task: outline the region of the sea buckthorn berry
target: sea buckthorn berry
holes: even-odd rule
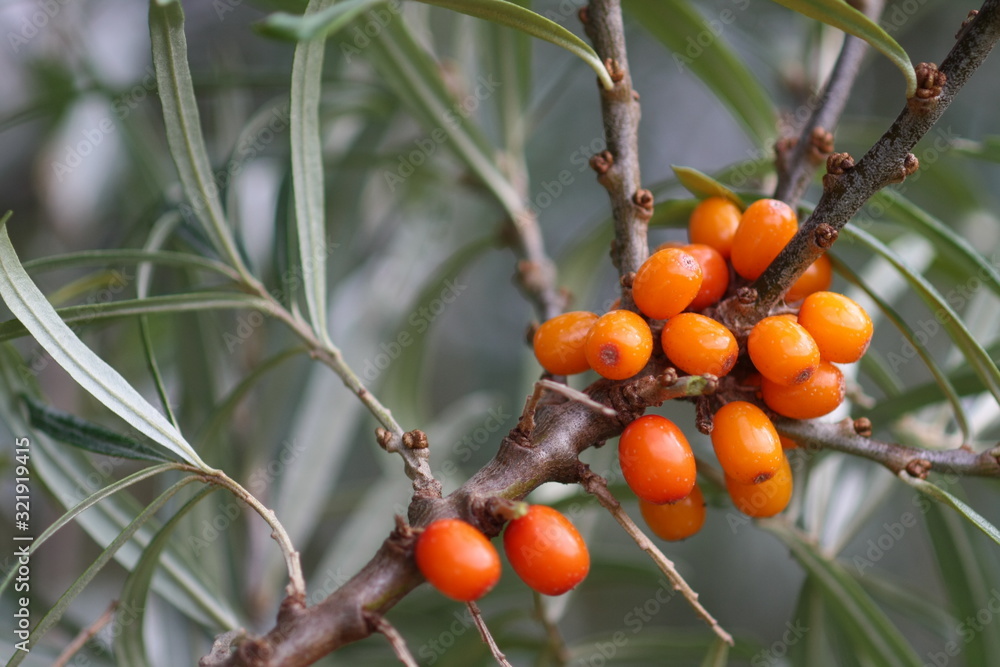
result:
[[[743,484],[726,474],[725,478],[726,488],[735,507],[745,515],[757,518],[771,517],[783,511],[787,506],[791,498],[793,487],[793,481],[790,465],[786,456],[782,455],[781,466],[772,478],[757,484]]]
[[[478,530],[467,522],[457,519],[440,519],[427,526],[417,540],[415,550],[416,563],[422,574],[436,589],[449,598],[465,602],[477,600],[491,590],[501,575],[501,565],[499,555],[490,541]]]
[[[780,468],[783,453],[778,435],[770,419],[760,408],[748,402],[734,401],[725,405],[715,413],[711,435],[714,450],[721,466],[726,474],[743,484],[758,484],[774,476]]]
[[[730,257],[734,236],[739,225],[742,213],[735,203],[725,198],[719,197],[711,197],[701,201],[692,213],[689,219],[689,238],[692,243],[707,245],[714,248],[726,259]]]
[[[638,373],[646,364],[651,356],[653,345],[652,334],[646,321],[635,313],[625,310],[616,310],[603,315],[593,325],[585,345],[586,358],[591,367],[603,377],[614,380],[626,379]]]
[[[667,319],[683,311],[699,293],[703,279],[702,268],[695,258],[686,252],[677,248],[666,248],[651,255],[640,267],[635,276],[632,287],[633,299],[641,312],[652,319]]]
[[[670,361],[679,369],[692,375],[712,374],[720,377],[728,374],[738,359],[738,344],[733,334],[726,326],[715,320],[697,313],[682,313],[669,319],[665,324],[661,334],[661,341],[664,352]]]
[[[592,326],[598,319],[598,315],[584,311],[574,311],[562,314],[548,320],[539,326],[533,337],[533,347],[536,358],[545,370],[556,375],[568,375],[584,372],[590,368],[584,348],[587,337]]]
[[[624,479],[632,491],[640,498],[653,503],[664,503],[678,500],[690,494],[696,482],[696,462],[688,441],[681,430],[672,421],[657,415],[646,415],[632,422],[623,432],[619,441],[618,455]]]
[[[790,303],[798,301],[813,293],[829,289],[833,279],[831,262],[828,256],[824,254],[814,261],[798,279],[793,283],[784,296],[785,301]]]
[[[750,205],[744,212],[733,240],[731,259],[734,269],[746,279],[753,280],[760,276],[795,234],[798,227],[797,218],[793,209],[783,202],[772,199],[761,199]]]
[[[762,384],[762,394],[765,404],[779,414],[792,419],[813,419],[830,413],[843,402],[845,395],[845,382],[842,372],[835,365],[824,361],[818,367],[810,379],[801,384],[793,386],[785,386],[772,382],[765,378]]]
[[[764,377],[780,384],[791,385],[806,381],[815,371],[820,362],[820,352],[816,343],[804,327],[785,316],[772,316],[763,319],[753,327],[747,341],[747,349],[750,357],[756,368]]]
[[[821,357],[825,360],[840,363],[851,363],[859,360],[868,349],[873,333],[873,325],[871,319],[863,308],[850,298],[834,292],[821,291],[809,295],[803,302],[799,312],[799,323],[808,330],[818,345]]]
[[[570,521],[555,509],[542,505],[532,505],[526,515],[511,521],[506,528],[503,537],[504,548],[508,559],[518,576],[533,590],[546,595],[560,595],[572,589],[584,579],[588,573],[590,564],[589,552],[583,539]]]
[[[702,244],[690,244],[680,248],[696,259],[702,269],[703,278],[700,290],[688,307],[692,311],[700,311],[718,302],[726,292],[728,288],[730,275],[727,262],[719,252],[710,246]]]
[[[706,515],[706,505],[700,487],[696,484],[689,495],[677,501],[671,503],[659,504],[650,503],[640,498],[639,503],[640,512],[649,528],[660,538],[669,541],[677,541],[685,539],[697,533],[703,526]]]

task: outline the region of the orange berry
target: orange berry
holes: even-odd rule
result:
[[[634,493],[639,497],[653,503],[664,503],[678,500],[690,494],[696,480],[696,462],[688,441],[681,430],[672,421],[657,415],[646,415],[632,422],[623,432],[619,441],[618,455],[624,479]]]
[[[809,295],[802,304],[799,314],[799,323],[807,329],[814,339],[824,360],[840,363],[851,363],[859,360],[868,349],[873,333],[873,324],[865,310],[853,300],[841,294],[825,291],[820,291]]]
[[[762,384],[762,395],[766,405],[779,414],[794,419],[812,419],[828,414],[841,404],[845,396],[845,383],[842,371],[832,364],[823,360],[808,381],[794,386],[785,386],[772,382],[765,377]]]
[[[510,522],[504,531],[503,542],[506,555],[518,576],[532,589],[546,595],[560,595],[572,589],[584,579],[589,572],[590,562],[588,549],[583,539],[570,521],[555,509],[542,505],[531,505],[527,514]]]
[[[701,201],[692,213],[689,219],[689,236],[691,243],[707,245],[714,248],[726,259],[730,257],[734,236],[739,225],[742,213],[735,203],[725,198],[719,197],[711,197]]]
[[[734,401],[725,405],[715,413],[711,438],[716,455],[725,473],[743,484],[757,484],[773,477],[780,467],[783,454],[779,438],[771,420],[760,408],[748,402]]]
[[[789,437],[779,434],[779,439],[784,450],[795,449],[799,448],[799,445],[797,441]]]
[[[636,304],[641,312],[652,319],[666,319],[683,311],[699,293],[703,279],[701,265],[688,253],[677,248],[666,248],[651,255],[640,267],[635,276],[632,287],[632,293]]]
[[[536,358],[545,370],[556,375],[567,375],[584,372],[590,368],[585,355],[584,346],[591,327],[598,319],[598,315],[584,311],[574,311],[562,314],[548,320],[539,326],[533,337],[533,347]]]
[[[730,276],[728,264],[721,254],[710,246],[702,244],[691,244],[681,248],[698,262],[702,269],[703,278],[700,290],[688,307],[690,310],[699,311],[718,302],[728,289]]]
[[[427,580],[444,595],[455,600],[467,602],[479,599],[491,589],[499,579],[501,572],[500,558],[492,543],[478,530],[469,523],[456,519],[441,519],[431,523],[421,534],[416,542],[415,557],[418,568]]]
[[[603,377],[615,380],[627,379],[640,371],[650,359],[653,346],[652,335],[649,326],[643,318],[633,312],[625,310],[615,310],[601,316],[594,324],[587,338],[585,349],[586,358],[591,367]]]
[[[661,334],[661,341],[664,352],[668,358],[677,368],[692,375],[712,374],[720,377],[728,374],[738,359],[738,344],[733,334],[726,326],[715,320],[697,313],[682,313],[666,321]]]
[[[791,385],[806,381],[815,371],[820,361],[819,348],[806,329],[786,316],[772,316],[763,319],[753,327],[747,341],[747,350],[754,365],[764,377],[780,384]]]
[[[784,300],[789,303],[798,301],[815,292],[827,290],[833,281],[832,264],[828,256],[824,254],[814,261],[798,279],[793,283],[784,296]]]
[[[795,234],[798,227],[797,218],[793,209],[783,202],[772,199],[761,199],[750,205],[744,213],[734,237],[731,256],[731,260],[735,271],[745,278],[753,280],[760,276]]]
[[[748,516],[759,518],[775,516],[786,508],[792,495],[793,483],[790,465],[786,456],[782,455],[781,465],[772,478],[757,484],[743,484],[728,475],[724,476],[727,490],[734,505],[739,511]]]
[[[689,495],[675,502],[662,504],[654,504],[639,498],[639,505],[640,511],[648,527],[660,538],[669,541],[676,541],[685,539],[697,533],[703,526],[706,515],[706,505],[700,487],[696,484]]]

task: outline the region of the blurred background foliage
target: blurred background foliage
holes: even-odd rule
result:
[[[602,312],[616,295],[617,281],[606,252],[612,235],[607,198],[586,163],[604,144],[593,72],[564,50],[466,16],[410,2],[361,15],[328,41],[321,106],[328,242],[330,333],[350,363],[406,428],[423,428],[431,441],[431,466],[449,492],[487,461],[515,420],[539,370],[524,340],[534,314],[512,279],[516,258],[507,245],[506,212],[451,139],[439,140],[450,121],[429,115],[416,103],[400,44],[425,56],[463,119],[461,126],[538,213],[545,240],[575,307]],[[783,518],[765,525],[741,520],[718,485],[706,484],[710,512],[705,529],[693,539],[663,547],[720,622],[738,638],[731,664],[1000,664],[1000,561],[997,546],[950,509],[931,504],[875,464],[832,453],[794,455],[797,494]],[[140,248],[157,237],[166,249],[213,256],[189,218],[166,142],[151,61],[144,2],[14,2],[0,6],[0,196],[15,215],[8,227],[23,262],[91,249]],[[203,456],[272,506],[302,553],[312,601],[333,590],[369,559],[404,509],[411,491],[397,458],[381,453],[373,438],[374,420],[328,369],[308,360],[284,325],[250,311],[220,310],[149,316],[152,344],[182,430]],[[642,96],[641,173],[659,202],[650,244],[681,237],[689,196],[675,184],[670,164],[696,167],[739,191],[763,194],[773,188],[772,140],[799,124],[840,49],[841,34],[764,0],[626,2],[626,27],[634,84]],[[271,11],[301,12],[302,2],[185,2],[189,54],[207,147],[228,214],[251,269],[286,303],[298,300],[301,282],[294,268],[288,125],[289,76],[294,46],[259,29]],[[546,485],[532,498],[561,506],[589,539],[594,563],[589,580],[569,595],[537,604],[510,570],[480,606],[500,645],[516,665],[700,665],[714,639],[613,521],[577,489]],[[989,60],[916,150],[922,170],[893,191],[911,201],[870,204],[852,225],[890,245],[911,272],[927,277],[996,361],[1000,320],[997,293],[972,279],[968,262],[911,220],[925,214],[971,244],[996,271],[1000,258],[997,63]],[[235,625],[269,629],[285,583],[285,568],[263,522],[224,493],[214,493],[182,521],[164,553],[141,634],[152,665],[195,664],[217,633]],[[838,261],[893,308],[953,382],[968,420],[968,439],[928,369],[886,317],[878,315],[872,353],[853,380],[851,416],[872,415],[878,436],[927,447],[991,446],[1000,432],[997,403],[900,273],[849,234],[834,250]],[[139,464],[81,453],[33,431],[15,394],[36,382],[48,404],[124,433],[128,428],[76,386],[29,338],[4,343],[0,485],[12,499],[12,439],[30,434],[34,447],[33,524],[46,526],[82,497],[140,468]],[[32,594],[35,617],[42,615],[130,519],[171,481],[167,475],[136,486],[83,513],[34,556]],[[422,586],[389,614],[422,665],[492,664],[463,607]],[[885,59],[868,57],[837,134],[837,149],[860,157],[903,106],[903,81]],[[46,665],[109,608],[152,531],[145,529],[79,597],[23,664]],[[890,1],[883,24],[916,61],[941,61],[969,7],[942,0]],[[56,306],[97,304],[136,296],[136,266],[113,264],[31,272]],[[77,334],[155,402],[138,321],[125,318],[79,324]],[[150,294],[193,294],[219,285],[219,277],[187,267],[157,267]],[[1000,518],[996,480],[936,480],[995,524]],[[88,642],[68,665],[115,665],[111,641],[135,630],[125,612]],[[323,665],[396,664],[386,641],[376,636],[327,657]],[[538,0],[531,8],[582,35],[575,0]],[[698,454],[711,461],[709,442],[693,428],[693,406],[679,403],[659,410],[682,424]],[[611,446],[586,452],[585,460],[622,490]],[[839,276],[835,286],[879,313],[861,289]],[[566,647],[560,654],[537,614],[557,623]],[[9,620],[14,603],[8,590],[0,611]],[[11,512],[3,512],[3,534],[13,531]],[[12,655],[12,641],[4,631],[0,651]]]

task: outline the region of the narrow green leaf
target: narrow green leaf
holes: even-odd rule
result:
[[[316,39],[327,39],[347,25],[361,13],[376,5],[383,4],[386,0],[345,0],[334,5],[312,11],[307,9],[305,15],[298,15],[281,12],[274,13],[256,25],[256,29],[262,34],[270,37],[295,41],[306,41]]]
[[[114,644],[114,651],[118,664],[141,667],[149,664],[146,654],[143,629],[146,605],[153,575],[159,563],[160,555],[169,542],[174,529],[180,520],[208,495],[219,488],[208,486],[201,490],[176,511],[160,529],[146,547],[141,557],[135,567],[126,579],[119,602],[118,615],[127,614],[128,622],[118,623],[122,630]]]
[[[65,307],[53,311],[64,323],[79,326],[95,321],[144,315],[232,309],[254,309],[266,312],[271,308],[271,304],[263,298],[232,292],[205,292],[199,293],[168,295]],[[8,320],[0,324],[0,341],[12,340],[27,335],[29,331],[25,323],[15,320]]]
[[[934,314],[935,319],[947,332],[994,397],[1000,402],[1000,370],[979,342],[972,336],[956,311],[929,281],[921,275],[911,271],[897,254],[872,235],[849,224],[841,231],[841,238],[848,238],[856,240],[887,260],[898,270]]]
[[[114,457],[157,462],[170,461],[161,452],[140,442],[99,425],[55,409],[24,394],[22,398],[27,407],[31,425],[55,439],[66,444],[95,453]]]
[[[133,535],[163,507],[169,499],[189,483],[199,481],[196,476],[188,476],[175,483],[154,500],[137,516],[125,528],[101,553],[97,558],[73,583],[33,628],[28,640],[28,646],[33,647],[41,637],[59,621],[70,604],[112,558],[118,550],[131,539]],[[17,651],[7,664],[7,667],[17,667],[29,653]]]
[[[6,227],[9,212],[0,222],[0,295],[12,312],[60,366],[86,390],[125,421],[182,460],[206,470],[211,470],[178,431],[119,374],[85,345],[55,311],[24,270],[11,243]]]
[[[710,645],[709,649],[700,667],[725,667],[728,665],[729,651],[729,644],[720,638],[717,638],[714,643]]]
[[[163,113],[168,145],[193,213],[200,222],[218,252],[244,277],[249,277],[224,213],[202,133],[196,99],[188,62],[183,10],[179,2],[171,2],[164,5],[151,0],[149,11],[149,26],[153,60]]]
[[[179,468],[176,463],[168,463],[143,469],[105,487],[92,494],[67,511],[48,527],[30,544],[28,554],[32,554],[60,529],[75,519],[78,515],[102,500],[134,484],[157,474]],[[7,573],[0,585],[0,595],[4,591],[13,579],[17,570],[12,568]]]
[[[326,238],[324,184],[322,145],[319,126],[319,106],[325,45],[325,40],[302,41],[296,47],[292,66],[290,112],[291,162],[300,262],[309,317],[314,330],[322,341],[329,341],[326,304],[327,300],[326,259],[329,245]],[[335,0],[311,0],[305,14],[310,16],[327,8]]]
[[[742,211],[746,206],[742,199],[734,192],[703,172],[689,167],[670,165],[681,185],[698,198],[721,197],[729,200],[736,204]]]
[[[915,653],[907,640],[873,601],[862,585],[837,562],[824,556],[815,545],[794,529],[781,520],[760,520],[757,524],[773,533],[790,548],[792,554],[803,566],[825,595],[826,602],[839,612],[838,616],[850,632],[863,643],[857,648],[864,648],[878,664],[922,667],[923,663]]]
[[[906,99],[912,98],[916,91],[917,84],[914,68],[906,51],[887,33],[875,22],[843,0],[773,0],[779,4],[794,10],[804,15],[830,25],[865,41],[889,59],[903,73],[906,83]]]
[[[965,439],[968,440],[970,433],[967,414],[958,392],[950,379],[927,349],[926,344],[916,337],[915,333],[898,312],[876,292],[875,287],[866,283],[846,264],[831,254],[830,258],[838,273],[865,292],[878,306],[886,318],[894,325],[913,348],[929,370],[941,392],[951,405],[956,422],[961,430]],[[896,360],[889,360],[890,371],[895,371],[892,365]],[[911,411],[908,407],[905,412]]]
[[[705,19],[689,0],[626,0],[623,5],[627,12],[645,29],[673,53],[673,63],[682,72],[687,68],[704,83],[744,127],[748,135],[757,146],[769,146],[776,134],[777,113],[770,96],[744,62],[728,45],[722,37],[717,38],[696,57],[688,57],[684,54],[690,46],[689,39],[705,30]]]
[[[93,266],[105,266],[113,264],[124,264],[133,265],[147,262],[165,266],[212,271],[238,281],[240,277],[228,266],[215,260],[187,253],[168,251],[153,251],[134,249],[110,249],[108,250],[90,250],[31,260],[24,263],[25,270],[29,272]]]
[[[902,470],[898,476],[902,481],[915,488],[922,493],[956,510],[1000,546],[1000,530],[964,502],[935,484],[931,482],[914,477]]]
[[[558,24],[530,10],[505,0],[417,0],[424,3],[445,8],[519,30],[533,37],[555,44],[582,59],[594,70],[605,89],[612,90],[614,84],[602,61],[588,44],[572,33]]]

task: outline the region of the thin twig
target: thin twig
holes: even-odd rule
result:
[[[605,507],[635,542],[637,546],[648,554],[656,565],[667,577],[676,590],[680,592],[696,612],[710,627],[715,634],[730,645],[734,644],[732,637],[721,627],[717,621],[698,601],[698,595],[687,583],[677,570],[675,566],[625,512],[620,503],[608,489],[606,480],[588,469],[580,481],[583,488],[597,498],[601,505]]]
[[[534,614],[545,630],[548,641],[548,645],[554,654],[554,658],[557,665],[562,666],[568,664],[570,659],[570,653],[563,637],[557,625],[549,618],[542,596],[537,592],[533,592],[534,602]]]
[[[405,640],[390,622],[380,615],[373,615],[369,618],[369,622],[373,625],[374,630],[384,635],[388,640],[400,662],[409,667],[419,667],[419,665],[408,648]]]
[[[602,404],[595,401],[583,392],[572,388],[567,385],[549,380],[542,380],[538,381],[535,385],[558,393],[570,399],[590,408],[599,414],[607,417],[614,418],[617,414],[613,408]]]
[[[482,616],[481,610],[475,602],[469,601],[467,605],[474,622],[480,634],[482,641],[487,644],[496,662],[502,667],[512,667],[500,649],[488,628]]]
[[[120,603],[116,600],[111,602],[108,609],[96,620],[92,624],[81,630],[73,640],[67,645],[63,651],[52,663],[52,667],[65,667],[69,662],[86,644],[93,637],[106,625],[114,618],[115,611]]]
[[[851,35],[845,35],[843,45],[816,107],[803,127],[793,148],[779,163],[783,168],[779,169],[779,177],[774,196],[794,207],[805,191],[816,170],[825,160],[825,154],[821,158],[814,143],[816,131],[832,133],[838,124],[860,70],[861,63],[867,51],[867,42]],[[884,0],[867,0],[863,12],[875,21],[880,16],[884,7]]]

